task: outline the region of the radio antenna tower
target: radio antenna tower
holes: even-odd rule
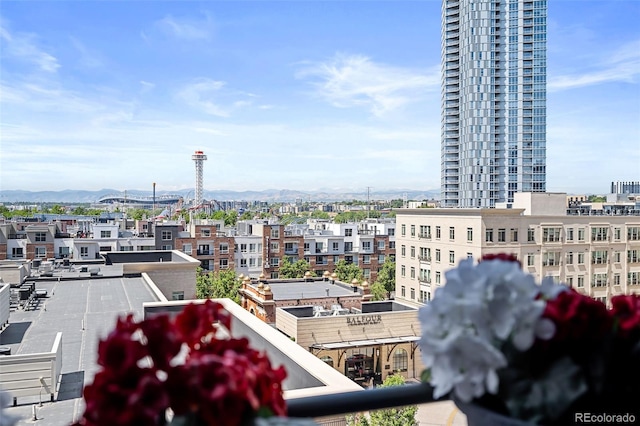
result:
[[[195,197],[194,206],[200,206],[203,202],[203,161],[207,160],[207,156],[201,151],[195,151],[195,154],[192,155],[192,159],[195,163],[196,176]]]

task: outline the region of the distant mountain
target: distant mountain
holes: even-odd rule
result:
[[[243,201],[292,202],[297,200],[317,202],[326,202],[360,200],[367,200],[367,192],[353,192],[337,190],[307,191],[302,191],[283,189],[269,189],[261,191],[247,191],[207,190],[203,191],[204,198],[210,200],[226,201],[230,200]],[[111,189],[104,189],[95,191],[75,190],[68,189],[60,191],[40,191],[6,190],[0,191],[0,203],[14,203],[18,202],[31,203],[95,203],[103,196],[122,193],[122,191]],[[439,198],[439,190],[407,190],[372,191],[369,195],[370,200],[381,200],[402,199],[406,196],[408,200],[419,200]],[[176,191],[157,191],[156,195],[175,194],[193,198],[193,189],[185,189]],[[133,190],[126,190],[129,195],[152,195],[151,191]]]

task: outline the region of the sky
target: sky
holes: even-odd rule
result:
[[[176,191],[195,187],[194,151],[202,149],[208,158],[204,165],[204,190],[254,190],[273,189],[370,191],[397,189],[434,190],[440,187],[440,0],[348,1],[9,1],[0,1],[0,190],[137,189]],[[547,190],[572,193],[607,193],[611,182],[640,179],[640,0],[550,0],[548,11]]]

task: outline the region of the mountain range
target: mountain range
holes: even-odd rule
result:
[[[203,190],[203,197],[208,200],[229,201],[227,200],[246,201],[291,202],[298,200],[306,201],[325,202],[360,200],[389,200],[396,199],[421,200],[439,198],[440,190],[414,190],[408,189],[372,191],[370,193],[345,190],[333,190],[303,191],[283,189],[269,189],[260,191]],[[60,191],[44,191],[4,190],[0,191],[0,203],[95,203],[103,196],[123,193],[123,191],[111,189],[103,189],[94,191],[65,189]],[[186,198],[193,198],[194,189],[183,189],[175,191],[156,191],[156,195],[180,195]],[[127,194],[151,196],[151,191],[127,190]]]

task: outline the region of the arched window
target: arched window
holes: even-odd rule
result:
[[[332,367],[334,366],[334,363],[332,357],[326,356],[322,357],[319,359],[327,364]]]
[[[394,364],[393,371],[407,371],[408,367],[408,359],[407,350],[400,348],[395,351],[393,357],[393,366]]]
[[[255,316],[255,312],[253,308],[251,308],[250,311],[251,314]]]

